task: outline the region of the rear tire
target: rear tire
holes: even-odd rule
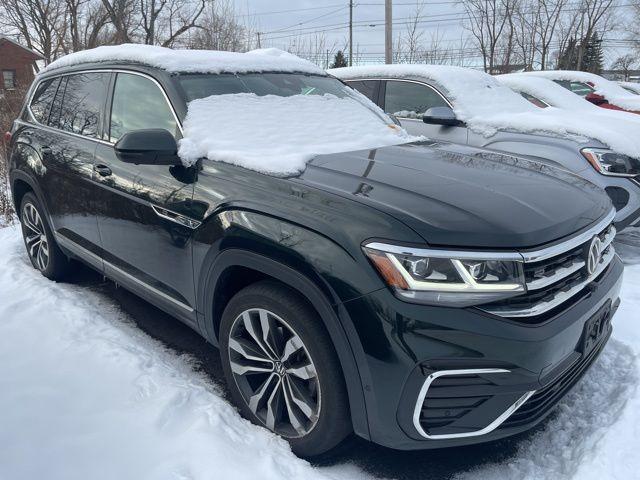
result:
[[[22,199],[20,209],[20,218],[23,238],[29,258],[33,266],[49,279],[57,281],[64,279],[72,270],[71,262],[58,246],[56,242],[41,205],[38,199],[32,192],[27,192]]]
[[[236,294],[229,302],[223,313],[220,330],[220,351],[222,363],[230,392],[242,415],[254,423],[265,427],[285,438],[295,453],[305,458],[320,455],[333,449],[352,432],[346,389],[342,371],[333,345],[317,313],[293,290],[277,282],[268,280],[248,286]]]

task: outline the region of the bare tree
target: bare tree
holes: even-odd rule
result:
[[[251,25],[246,23],[240,23],[231,3],[227,0],[213,2],[208,2],[204,11],[199,21],[198,28],[192,33],[188,42],[190,48],[222,50],[229,51],[245,51],[252,48],[254,43],[254,34]]]
[[[394,50],[394,55],[397,63],[414,63],[420,55],[422,48],[422,38],[424,34],[424,30],[420,28],[420,21],[425,7],[424,0],[416,3],[415,9],[406,24],[405,31],[399,34],[396,41],[397,44]]]
[[[512,36],[511,28],[517,0],[462,0],[462,4],[468,16],[465,28],[469,30],[482,56],[484,71],[493,72],[498,61],[497,57],[499,44],[503,40],[502,36],[506,31]],[[507,47],[510,53],[513,44],[509,40]]]
[[[631,54],[627,54],[619,57],[612,63],[611,69],[618,70],[622,73],[624,77],[624,81],[628,81],[631,72],[638,63],[638,59],[636,55]]]
[[[554,40],[563,9],[567,4],[567,0],[537,0],[537,7],[536,11],[537,15],[535,32],[537,40],[537,49],[540,55],[540,70],[546,70],[552,42]]]

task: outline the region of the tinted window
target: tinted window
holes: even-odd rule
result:
[[[165,97],[157,85],[149,79],[138,75],[120,73],[117,77],[112,102],[110,126],[110,141],[115,142],[125,133],[129,131],[158,128],[167,130],[178,137],[179,133],[178,126]]]
[[[299,95],[317,95],[332,94],[342,98],[348,94],[349,89],[335,78],[316,75],[293,74],[283,73],[266,73],[262,74],[251,74],[233,75],[229,74],[215,75],[183,75],[179,76],[179,82],[185,94],[187,101],[214,95],[242,93],[254,93],[261,96],[268,95],[286,96]]]
[[[428,86],[411,82],[387,81],[385,95],[385,111],[399,117],[412,118],[417,118],[423,115],[429,108],[436,107],[447,107],[448,105],[441,95]]]
[[[374,97],[376,85],[378,81],[372,81],[351,81],[347,82],[348,85],[354,88],[366,96],[375,103],[377,103],[377,99]]]
[[[591,86],[586,83],[581,82],[577,82],[562,80],[556,80],[555,82],[567,89],[583,97],[595,91]]]
[[[540,108],[546,108],[548,105],[544,102],[537,98],[529,94],[524,92],[520,92],[521,96],[536,106]]]
[[[32,113],[36,121],[44,125],[47,124],[50,110],[60,79],[56,78],[54,79],[49,79],[42,82],[38,85],[34,94],[30,107]]]
[[[58,102],[61,93],[57,95],[50,119],[50,125],[72,133],[96,138],[98,135],[108,87],[109,73],[88,73],[67,76],[60,89],[63,93],[61,102]]]

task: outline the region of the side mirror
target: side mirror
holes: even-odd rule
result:
[[[169,131],[162,129],[147,129],[145,130],[138,130],[125,133],[118,141],[114,147],[117,156],[121,161],[138,165],[180,165],[181,162],[177,154],[177,142],[173,136]]]
[[[602,96],[594,93],[590,93],[585,96],[586,100],[597,106],[607,103],[608,103],[606,99]]]
[[[425,113],[423,117],[423,122],[427,124],[439,125],[448,126],[459,126],[464,123],[457,119],[453,110],[449,107],[430,107]]]

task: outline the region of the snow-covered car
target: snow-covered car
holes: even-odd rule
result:
[[[619,81],[618,84],[626,90],[634,94],[640,95],[640,83],[636,82],[627,82]]]
[[[75,258],[179,319],[217,347],[231,398],[246,418],[285,438],[297,454],[311,456],[327,452],[352,433],[380,444],[399,449],[439,448],[489,441],[520,433],[540,423],[588,370],[608,342],[621,290],[623,265],[613,246],[615,210],[602,190],[576,174],[523,158],[455,144],[437,145],[408,134],[374,104],[313,64],[276,50],[241,53],[177,50],[148,46],[119,45],[74,53],[55,61],[39,74],[10,133],[9,180],[29,260],[45,277],[56,280],[72,275]],[[194,402],[180,398],[168,400],[158,427],[166,437],[174,434],[186,418],[208,416],[198,395]],[[215,436],[220,429],[253,444],[262,439],[210,418],[203,435]],[[165,426],[174,409],[192,414]],[[280,442],[267,440],[259,447],[267,451]]]
[[[614,81],[608,80],[601,76],[592,73],[576,71],[558,70],[550,70],[546,71],[540,71],[524,72],[523,75],[539,76],[552,80],[570,91],[584,98],[595,105],[602,108],[614,110],[621,110],[637,114],[640,114],[640,96],[627,90]]]
[[[605,122],[592,119],[581,111],[562,110],[555,108],[539,108],[491,76],[480,71],[451,66],[429,65],[378,65],[335,69],[328,71],[367,96],[389,114],[393,114],[407,131],[437,140],[464,144],[531,157],[543,162],[558,165],[582,176],[605,190],[612,200],[617,210],[615,221],[619,229],[632,225],[640,225],[640,188],[638,159],[640,155],[640,122],[625,120],[634,114],[615,113],[619,118],[608,118]],[[577,103],[583,102],[588,109],[591,105],[576,96]]]

